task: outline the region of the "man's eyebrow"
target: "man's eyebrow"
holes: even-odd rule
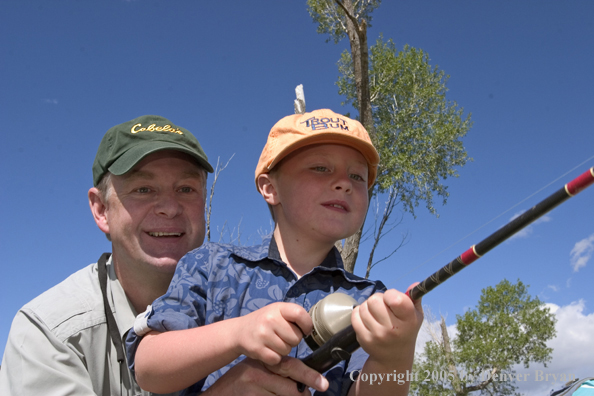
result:
[[[155,177],[155,173],[147,171],[141,170],[133,170],[123,175],[122,175],[126,180],[143,179],[150,179]],[[187,170],[182,173],[182,178],[198,178],[203,179],[203,172],[197,169],[195,170]]]
[[[204,178],[204,172],[200,170],[196,169],[191,169],[193,170],[188,170],[184,171],[182,175],[185,177],[196,178]]]
[[[150,172],[138,170],[133,170],[127,173],[123,175],[124,179],[130,180],[133,179],[149,179],[154,176],[154,174]]]

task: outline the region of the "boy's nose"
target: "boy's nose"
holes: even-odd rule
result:
[[[337,177],[334,182],[333,188],[337,190],[345,190],[345,192],[350,192],[352,189],[352,182],[351,178],[347,175],[342,175],[338,177]]]

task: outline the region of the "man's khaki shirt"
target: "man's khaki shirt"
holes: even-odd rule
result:
[[[117,361],[115,348],[109,334],[98,277],[97,264],[92,264],[73,274],[65,280],[29,302],[15,316],[10,331],[0,371],[0,395],[6,396],[19,395],[98,395],[102,396],[121,395],[151,395],[147,392],[143,392],[132,378],[125,361],[121,367]],[[122,340],[133,324],[136,314],[117,278],[110,259],[107,265],[107,294]]]

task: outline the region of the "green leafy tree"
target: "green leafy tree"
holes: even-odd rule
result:
[[[385,228],[396,204],[402,203],[403,209],[415,215],[415,209],[422,200],[430,212],[436,214],[434,200],[437,195],[445,205],[448,196],[447,187],[442,182],[449,177],[458,177],[456,169],[467,162],[468,157],[461,141],[471,127],[470,115],[463,117],[463,109],[446,98],[448,76],[436,66],[430,66],[428,54],[406,45],[401,51],[397,50],[392,40],[384,41],[381,36],[374,45],[368,48],[367,41],[367,28],[370,24],[373,11],[381,4],[379,0],[356,1],[352,0],[308,0],[308,9],[313,19],[318,25],[318,32],[330,35],[328,41],[338,42],[348,36],[351,51],[344,51],[339,62],[340,76],[337,83],[340,94],[345,96],[345,104],[352,104],[359,112],[359,119],[368,131],[380,154],[381,162],[377,181],[369,196],[381,194],[387,197],[386,208],[374,232],[375,241],[367,264],[367,275],[375,263],[374,254],[379,241],[389,228]],[[347,270],[353,272],[363,229],[346,240],[341,252]]]
[[[555,318],[548,308],[537,298],[532,298],[527,291],[527,287],[520,280],[515,285],[504,279],[494,287],[483,289],[480,299],[475,309],[467,311],[464,315],[457,315],[457,335],[454,341],[450,341],[443,317],[441,323],[441,339],[430,341],[426,344],[424,352],[417,358],[414,368],[417,376],[411,385],[411,393],[415,395],[467,395],[473,392],[483,395],[514,395],[517,388],[515,384],[517,376],[513,367],[521,363],[527,369],[532,362],[547,364],[551,359],[552,349],[545,344],[555,336]]]

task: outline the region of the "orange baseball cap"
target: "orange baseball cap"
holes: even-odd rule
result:
[[[377,167],[379,163],[379,156],[367,132],[360,122],[335,113],[328,109],[320,109],[308,113],[291,115],[283,118],[274,125],[269,133],[267,142],[261,154],[255,173],[256,187],[259,175],[267,173],[285,157],[289,154],[303,147],[314,144],[339,144],[351,147],[359,151],[366,159],[368,166],[368,189],[374,184],[377,173]]]

